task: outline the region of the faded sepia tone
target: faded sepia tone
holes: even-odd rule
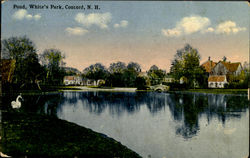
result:
[[[30,156],[55,157],[118,157],[173,158],[207,158],[211,157],[226,158],[246,158],[249,154],[249,97],[249,48],[249,2],[217,2],[131,1],[13,1],[2,1],[1,19],[1,101],[1,122],[0,153],[2,157]]]

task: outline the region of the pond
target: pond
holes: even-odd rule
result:
[[[47,95],[23,95],[23,105],[20,110],[29,112],[42,113],[55,116],[61,119],[66,120],[91,129],[97,132],[103,133],[115,139],[144,157],[161,158],[207,158],[211,157],[222,158],[245,158],[249,153],[249,112],[247,95],[206,94],[198,93],[174,93],[136,92],[66,92]],[[16,96],[8,99],[9,100],[14,100]]]

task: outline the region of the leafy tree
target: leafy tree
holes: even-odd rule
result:
[[[110,73],[108,78],[110,86],[128,87],[135,87],[136,85],[136,83],[135,82],[138,75],[141,70],[141,68],[139,64],[135,62],[130,62],[126,67],[126,64],[122,62],[118,61],[118,62],[110,64],[109,71]]]
[[[159,69],[156,65],[152,65],[149,70],[150,71],[152,71],[159,70]]]
[[[36,49],[34,44],[30,39],[25,36],[21,37],[11,37],[7,39],[2,40],[2,58],[5,59],[12,59],[17,60],[15,61],[21,60],[27,57],[28,57],[29,54],[33,54],[36,53]]]
[[[38,61],[38,56],[36,52],[35,44],[28,38],[25,36],[21,37],[11,37],[7,39],[2,40],[2,56],[4,59],[8,59],[15,60],[15,70],[13,78],[13,83],[20,85],[22,87],[26,86],[29,84],[34,84],[38,78],[40,76],[41,76],[42,69]]]
[[[78,69],[71,67],[63,67],[63,68],[65,71],[65,75],[69,76],[80,75],[81,73]]]
[[[156,85],[162,83],[163,79],[166,75],[165,71],[164,71],[160,69],[155,65],[151,66],[148,72],[148,74],[150,81],[151,85]]]
[[[144,90],[148,87],[145,86],[147,85],[146,80],[144,77],[137,76],[135,82],[135,86],[136,86],[138,90]]]
[[[56,49],[45,49],[41,55],[40,56],[40,60],[45,68],[46,70],[46,79],[45,79],[47,84],[49,84],[58,85],[62,83],[65,72],[63,68],[63,67],[65,64],[63,60],[65,59],[65,57],[60,50]]]
[[[120,73],[124,72],[125,69],[126,71],[126,64],[123,62],[117,61],[119,62],[113,63],[111,63],[109,69],[110,73]]]
[[[106,68],[101,63],[97,63],[93,65],[91,65],[83,70],[85,77],[87,78],[96,80],[101,79],[106,79],[108,72]]]
[[[119,61],[115,63],[111,63],[108,70],[110,71],[108,72],[110,72],[108,77],[109,83],[109,84],[111,87],[114,86],[119,86],[123,87],[125,86],[123,78],[123,74],[127,68],[125,63]]]
[[[123,70],[122,77],[123,82],[125,87],[135,87],[136,85],[135,80],[136,82],[136,79],[139,74],[140,71],[141,73],[141,68],[139,64],[135,62],[131,62],[127,65],[127,69]]]
[[[243,65],[243,70],[245,75],[244,76],[243,87],[247,88],[250,87],[250,81],[249,83],[250,79],[250,67],[249,62],[247,62],[245,61]]]
[[[227,61],[227,60],[226,56],[225,56],[221,59],[225,62]]]
[[[24,74],[22,75],[25,80],[24,83],[21,87],[22,88],[22,86],[27,86],[26,87],[25,89],[28,89],[28,87],[33,86],[36,84],[40,90],[40,88],[38,80],[42,79],[43,75],[44,75],[43,70],[44,70],[40,64],[39,63],[38,56],[35,52],[34,54],[29,54],[28,57],[23,60],[23,72],[26,72],[21,74]],[[30,84],[32,85],[29,85]]]
[[[127,69],[133,70],[137,72],[141,72],[141,68],[139,64],[135,62],[131,62],[127,65]]]
[[[138,75],[138,72],[133,69],[128,69],[124,70],[124,71],[122,75],[122,80],[125,87],[135,87],[136,85],[135,86],[135,81]]]
[[[206,86],[207,80],[207,76],[205,71],[200,65],[200,54],[199,54],[197,49],[193,48],[188,44],[186,44],[185,47],[179,50],[177,50],[177,53],[176,53],[173,61],[172,62],[170,70],[171,75],[175,77],[174,78],[178,80],[179,79],[183,76],[187,78],[188,80],[188,86],[195,88],[195,83],[196,83],[201,87],[202,87]]]
[[[248,62],[246,60],[243,65],[243,70],[246,72],[250,72],[250,66]]]

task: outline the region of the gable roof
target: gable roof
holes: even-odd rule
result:
[[[73,76],[66,76],[65,75],[64,80],[75,80],[75,77]]]
[[[213,60],[209,60],[207,61],[201,65],[201,66],[205,68],[206,72],[210,73],[217,63],[212,61]]]
[[[240,62],[232,63],[228,62],[220,61],[227,69],[227,70],[231,72],[235,72],[241,64]]]
[[[222,82],[226,81],[226,76],[224,75],[217,75],[219,76],[215,75],[213,76],[209,76],[208,81],[209,82]]]

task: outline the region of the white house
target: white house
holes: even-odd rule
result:
[[[175,81],[174,77],[173,77],[169,75],[163,78],[163,82],[169,83],[173,83]]]
[[[84,78],[83,83],[82,85],[87,86],[100,86],[105,84],[105,80],[101,79],[97,80],[97,81],[93,79],[85,79]]]
[[[209,75],[208,82],[208,87],[211,88],[224,88],[226,84],[228,84],[226,77],[226,75],[211,75],[210,77]]]
[[[82,85],[83,83],[82,78],[79,76],[65,76],[64,79],[64,84],[67,85]]]
[[[230,62],[220,61],[212,68],[211,73],[211,75],[225,75],[230,74],[236,76],[240,75],[242,70],[243,70],[243,69],[240,62],[232,63]]]

